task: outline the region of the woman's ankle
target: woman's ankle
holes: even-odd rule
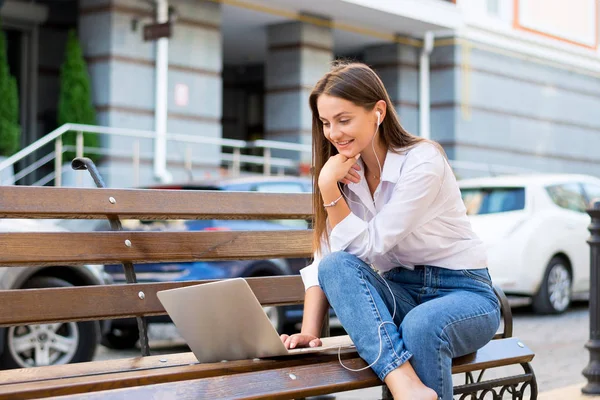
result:
[[[437,398],[434,391],[426,386],[424,384],[417,375],[410,363],[406,362],[401,366],[389,373],[384,380],[394,399],[398,399],[413,398],[411,394],[416,394],[415,398],[424,399]]]
[[[384,380],[390,391],[396,400],[400,394],[410,389],[416,383],[414,378],[409,370],[401,367],[397,368],[388,374]]]

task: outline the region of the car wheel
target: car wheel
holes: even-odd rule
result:
[[[538,292],[533,298],[533,308],[536,313],[545,314],[558,314],[567,310],[570,304],[571,300],[572,276],[567,261],[560,257],[553,257],[547,266],[542,283]]]
[[[87,321],[83,322],[73,322],[18,326],[10,327],[5,330],[5,337],[3,353],[0,357],[0,368],[21,368],[48,365],[55,365],[91,361],[94,356],[100,336],[100,326],[98,321]],[[58,278],[41,276],[31,279],[23,288],[72,287],[70,283]]]
[[[131,349],[135,347],[137,342],[139,338],[139,331],[136,326],[131,328],[112,329],[104,335],[102,339],[101,344],[108,348],[118,350]]]

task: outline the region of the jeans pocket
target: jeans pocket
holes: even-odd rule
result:
[[[488,271],[486,267],[481,269],[463,269],[462,272],[464,275],[470,278],[481,282],[486,284],[490,286],[492,286],[492,281]]]
[[[390,270],[386,271],[382,273],[381,274],[382,277],[387,280],[394,280],[394,278],[397,274],[398,273],[397,269],[398,269],[397,267]]]

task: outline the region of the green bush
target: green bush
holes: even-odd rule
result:
[[[94,107],[91,98],[91,88],[90,79],[80,44],[75,31],[71,30],[68,35],[68,39],[66,49],[65,59],[60,72],[60,89],[57,121],[60,126],[67,123],[75,123],[91,125],[96,125],[96,116]],[[84,143],[85,147],[99,147],[100,141],[98,135],[94,133],[84,133]],[[76,132],[68,132],[63,137],[63,145],[76,145]],[[75,157],[75,152],[66,152],[63,157],[69,161]],[[96,162],[100,157],[98,154],[84,154]]]
[[[19,106],[19,100],[16,79],[10,74],[7,57],[6,35],[0,29],[0,156],[10,156],[16,152],[20,146]]]

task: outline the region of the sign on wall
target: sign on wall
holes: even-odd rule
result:
[[[188,105],[189,103],[189,88],[186,84],[176,83],[174,91],[175,103],[177,106],[184,107]]]
[[[151,41],[156,40],[162,38],[170,38],[172,35],[172,25],[170,21],[163,23],[156,23],[148,24],[143,27],[143,37],[144,41]]]
[[[514,22],[515,28],[528,31],[569,43],[596,49],[598,45],[598,0],[516,0],[515,18]]]

